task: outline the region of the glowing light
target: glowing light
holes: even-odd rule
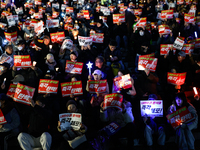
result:
[[[90,63],[86,64],[88,69],[89,69],[89,75],[91,75],[91,70],[93,63],[89,62]]]
[[[198,38],[197,36],[197,32],[195,30],[194,34],[195,32],[195,37]]]
[[[193,89],[196,96],[198,93],[196,87],[193,87]]]

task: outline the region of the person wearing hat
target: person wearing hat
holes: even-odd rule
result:
[[[104,36],[106,32],[106,28],[104,24],[103,25],[103,21],[104,20],[101,19],[97,20],[97,24],[95,28],[96,33],[104,33]]]
[[[0,124],[0,149],[3,150],[4,148],[4,140],[5,136],[10,135],[8,134],[13,133],[17,134],[19,131],[20,119],[19,115],[17,111],[14,107],[12,103],[9,101],[7,96],[5,95],[7,94],[1,93],[0,96],[0,110],[2,114],[3,112],[3,116],[4,116],[6,121],[8,121],[4,124]]]
[[[48,54],[47,54],[45,63],[46,65],[46,70],[49,70],[56,71],[55,68],[59,68],[58,64],[57,63],[54,58],[54,55],[50,53]]]

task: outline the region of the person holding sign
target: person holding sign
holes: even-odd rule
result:
[[[1,93],[0,96],[0,110],[3,114],[5,118],[6,122],[5,124],[1,124],[1,122],[2,116],[0,116],[1,120],[0,118],[0,149],[4,150],[4,140],[5,136],[9,135],[10,133],[14,133],[18,134],[19,130],[19,128],[18,128],[20,124],[20,118],[17,111],[14,107],[12,103],[10,103],[7,96],[3,93]]]
[[[178,110],[179,110],[185,106],[189,111],[193,117],[193,120],[189,122],[185,123],[184,124],[184,119],[186,119],[186,116],[180,118],[181,113],[180,115],[179,115],[175,118],[171,118],[171,124],[174,123],[179,122],[180,119],[181,121],[181,123],[180,123],[178,128],[176,128],[176,141],[175,141],[178,145],[180,149],[190,149],[190,150],[194,149],[194,143],[195,139],[193,135],[191,130],[196,129],[198,124],[198,116],[196,111],[194,107],[189,103],[187,101],[186,97],[184,93],[177,93],[175,97],[175,101],[168,109],[168,114],[170,114]],[[180,111],[179,112],[180,114]]]

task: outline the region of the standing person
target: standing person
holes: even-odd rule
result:
[[[187,107],[187,108],[194,118],[194,120],[188,123],[184,123],[177,129],[176,130],[176,142],[178,145],[180,150],[194,150],[194,143],[195,139],[191,131],[192,130],[197,128],[198,122],[198,116],[195,108],[189,103],[187,101],[186,97],[184,93],[177,93],[175,97],[175,104],[170,106],[168,110],[168,113],[172,113],[177,110],[185,106]]]

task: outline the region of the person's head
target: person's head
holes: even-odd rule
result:
[[[8,3],[6,7],[8,12],[11,12],[11,4]]]
[[[104,77],[103,76],[103,75],[101,71],[97,69],[93,72],[92,76],[93,75],[94,80],[99,80]]]
[[[17,45],[19,51],[23,51],[25,48],[25,41],[24,40],[20,40],[18,44]]]
[[[139,34],[140,36],[144,36],[144,30],[142,28],[139,30]]]
[[[96,67],[101,68],[102,68],[104,62],[104,58],[102,56],[98,56],[97,58],[96,56],[95,65]]]
[[[178,53],[178,61],[181,62],[184,60],[186,56],[185,52],[181,51]]]
[[[7,102],[8,98],[6,94],[5,93],[1,93],[0,96],[0,108],[4,108]]]
[[[77,52],[76,51],[72,51],[70,54],[70,60],[72,61],[76,61],[76,60],[78,56]]]
[[[23,83],[25,80],[23,76],[19,74],[15,76],[13,80],[10,81],[13,82],[15,84],[19,83]]]
[[[43,39],[44,40],[44,44],[47,45],[51,44],[50,43],[50,37],[46,35],[45,35]]]
[[[13,51],[13,49],[12,45],[7,45],[5,48],[6,54],[11,55],[12,55]]]
[[[49,53],[48,55],[47,53],[46,59],[49,64],[54,64],[55,62],[55,60],[53,54]]]
[[[36,99],[35,104],[43,108],[45,107],[45,97],[43,96],[38,96]]]
[[[98,28],[102,26],[103,22],[102,19],[99,19],[97,22],[97,26]]]
[[[77,111],[77,103],[73,100],[69,100],[66,104],[67,112],[70,113],[76,113]]]
[[[157,100],[157,96],[154,94],[150,94],[148,98],[148,100]]]
[[[112,52],[113,51],[116,49],[117,43],[116,41],[112,40],[111,40],[109,44],[109,48]]]
[[[175,97],[175,102],[178,107],[182,107],[187,105],[187,100],[185,94],[182,92],[178,93],[177,93]]]
[[[120,69],[119,69],[118,73],[118,77],[125,75],[126,73],[124,70]]]
[[[1,75],[6,72],[7,72],[8,69],[9,71],[10,65],[10,64],[5,62],[2,64],[0,64],[0,75]]]

